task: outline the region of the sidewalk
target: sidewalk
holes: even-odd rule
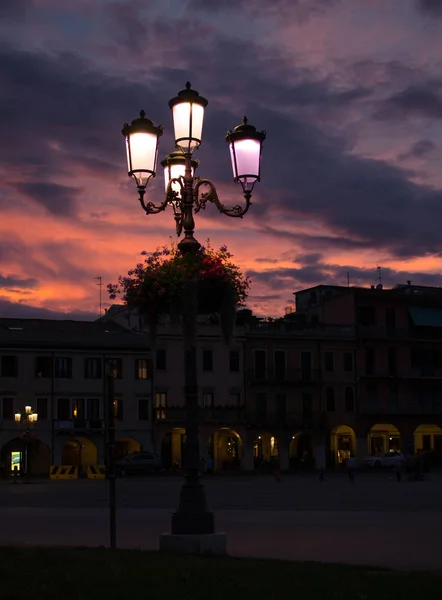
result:
[[[442,512],[418,512],[402,514],[363,512],[341,513],[321,511],[237,511],[216,511],[216,529],[227,533],[228,553],[237,556],[378,566],[386,568],[442,572],[442,556],[438,549],[442,533]],[[109,515],[107,509],[77,509],[17,508],[0,508],[0,545],[87,546],[108,546]],[[171,510],[119,509],[117,513],[117,546],[124,548],[158,549],[159,534],[170,530]]]

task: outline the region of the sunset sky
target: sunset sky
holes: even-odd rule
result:
[[[173,126],[168,101],[189,81],[208,101],[201,147],[195,156],[200,160],[199,175],[213,179],[223,202],[231,206],[242,200],[239,186],[233,183],[225,133],[247,116],[251,123],[267,132],[262,161],[262,182],[256,185],[251,209],[242,221],[221,215],[213,204],[196,216],[196,237],[202,242],[209,237],[213,246],[227,244],[234,259],[253,279],[249,305],[258,315],[279,316],[293,301],[293,292],[319,283],[347,285],[368,285],[378,283],[376,267],[381,265],[384,286],[406,283],[441,286],[442,257],[442,4],[441,0],[110,0],[16,0],[0,3],[0,316],[89,319],[99,316],[99,290],[95,276],[103,277],[103,306],[110,306],[105,286],[139,262],[141,250],[153,251],[175,235],[172,211],[146,217],[138,204],[135,184],[127,176],[122,126],[144,109],[148,118],[165,127],[158,160],[173,150]],[[162,167],[148,187],[148,199],[161,202],[164,189]]]

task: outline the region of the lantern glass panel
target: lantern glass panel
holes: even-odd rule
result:
[[[204,114],[204,107],[199,104],[187,102],[182,102],[173,106],[173,114],[175,137],[176,144],[186,152],[191,152],[201,144]]]
[[[231,142],[230,145],[231,156],[234,178],[242,181],[246,189],[250,189],[259,177],[260,167],[261,141],[250,139],[243,139]]]

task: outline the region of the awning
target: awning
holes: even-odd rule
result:
[[[409,307],[409,313],[414,325],[420,327],[442,327],[442,308],[416,307]]]

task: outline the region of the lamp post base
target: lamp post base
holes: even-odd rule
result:
[[[208,534],[183,534],[177,535],[168,533],[160,534],[159,546],[159,550],[165,552],[169,552],[200,555],[218,555],[216,556],[226,555],[226,533]]]
[[[172,534],[177,535],[212,535],[215,531],[214,514],[208,510],[204,487],[201,482],[197,481],[186,481],[181,488],[179,508],[172,516],[171,525]]]

